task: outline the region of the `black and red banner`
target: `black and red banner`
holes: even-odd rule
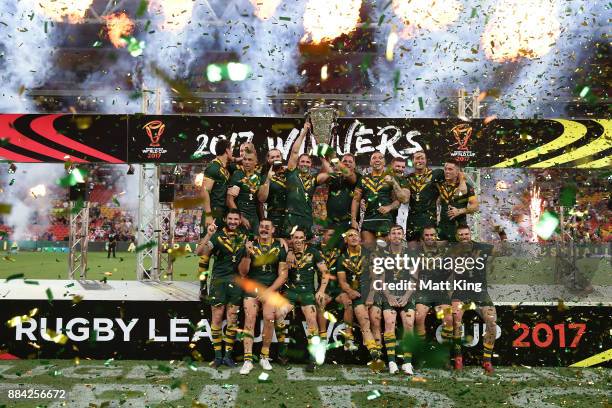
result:
[[[0,321],[13,322],[0,331],[0,349],[20,358],[46,358],[139,359],[178,359],[194,355],[194,349],[204,360],[212,360],[213,353],[210,335],[210,308],[195,302],[163,301],[82,301],[76,304],[71,301],[21,300],[3,300],[0,310]],[[564,306],[505,306],[497,306],[498,327],[494,351],[494,365],[568,366],[612,348],[610,307]],[[482,355],[484,324],[473,311],[469,309],[464,316],[463,351],[468,363],[477,365]],[[427,342],[422,344],[410,342],[416,359],[438,359],[444,351],[440,344],[440,322],[431,312],[427,319]],[[289,347],[294,361],[304,361],[307,342],[302,314],[298,311],[294,317],[288,316]],[[362,346],[356,355],[345,351],[342,347],[332,348],[328,351],[328,360],[340,363],[364,363],[368,361],[368,354]],[[345,328],[341,320],[341,312],[331,311],[337,315],[338,322],[328,325],[328,340],[330,344],[343,341],[341,331]],[[261,346],[261,323],[259,319],[255,332],[255,353]],[[237,341],[236,356],[242,353],[241,341]],[[276,353],[276,343],[273,343],[272,354]]]
[[[68,160],[78,163],[98,162],[115,163],[195,163],[210,159],[218,139],[230,139],[236,146],[247,141],[254,143],[261,157],[271,148],[279,148],[286,159],[304,120],[288,118],[203,116],[161,115],[75,115],[69,114],[37,115],[3,114],[0,118],[0,158],[16,162],[62,162]],[[331,142],[338,154],[356,153],[359,166],[367,165],[370,153],[377,150],[383,152],[388,159],[399,156],[408,157],[415,151],[423,149],[429,152],[430,165],[441,165],[449,156],[474,167],[560,167],[605,168],[612,166],[612,136],[610,130],[610,120],[567,120],[563,119],[521,120],[498,119],[490,121],[477,119],[467,122],[456,119],[340,118],[336,138]],[[313,138],[308,144],[307,151],[315,144]]]

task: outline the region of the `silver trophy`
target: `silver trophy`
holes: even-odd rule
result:
[[[312,127],[312,132],[318,145],[332,145],[333,138],[335,134],[337,124],[336,121],[338,117],[338,113],[336,109],[329,106],[322,105],[320,106],[309,109],[306,116],[306,120],[310,120]]]

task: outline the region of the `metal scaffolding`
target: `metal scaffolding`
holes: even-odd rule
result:
[[[87,275],[87,260],[88,238],[89,212],[89,202],[85,201],[81,206],[81,202],[70,201],[69,234],[69,279],[75,279],[75,275],[81,279],[85,279]]]
[[[480,91],[477,87],[470,95],[465,89],[458,90],[458,103],[457,107],[458,109],[457,116],[462,119],[466,119],[469,120],[473,118],[480,118],[481,116],[479,96],[480,98]]]
[[[159,206],[158,220],[160,228],[159,227],[158,246],[158,258],[159,276],[173,280],[173,258],[169,252],[168,254],[168,249],[174,249],[175,216],[172,202],[167,203],[160,203]]]
[[[159,224],[159,220],[157,216],[159,208],[159,169],[157,165],[150,163],[141,164],[139,187],[138,224],[137,239],[138,246],[149,244],[137,253],[137,280],[159,280],[159,262],[158,252],[159,248],[158,235],[160,231]]]

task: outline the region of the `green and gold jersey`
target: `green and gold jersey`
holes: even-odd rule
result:
[[[237,269],[239,262],[243,255],[245,249],[246,235],[239,232],[230,233],[226,227],[212,235],[210,242],[214,245],[211,254],[214,259],[212,274],[212,279],[218,279],[233,278],[237,273]]]
[[[270,180],[270,184],[268,196],[266,201],[267,205],[267,216],[274,224],[275,227],[279,232],[282,227],[283,219],[286,213],[287,199],[287,182],[285,173],[281,173],[279,174],[275,174]],[[264,174],[261,183],[263,184],[266,180],[268,174]]]
[[[286,251],[280,242],[275,239],[269,244],[264,244],[258,239],[252,242],[255,254],[250,255],[251,259],[251,265],[248,275],[250,279],[256,280],[264,285],[269,286],[275,281],[278,276],[278,269],[279,263],[286,261]]]
[[[210,197],[210,205],[213,217],[220,219],[224,218],[226,211],[226,198],[228,183],[230,176],[229,171],[225,168],[220,160],[216,158],[207,165],[203,176],[214,181],[213,187],[209,193]]]
[[[410,209],[408,219],[414,224],[421,227],[425,224],[436,220],[436,203],[439,193],[437,183],[443,182],[444,178],[444,173],[442,169],[431,170],[426,168],[423,174],[412,173],[407,176],[407,185],[410,191],[410,202],[409,200]]]
[[[363,288],[369,281],[369,252],[364,248],[361,245],[356,252],[351,252],[348,247],[339,255],[336,269],[338,273],[346,273],[346,280],[352,289],[362,292]]]
[[[436,184],[439,192],[441,208],[440,209],[440,226],[447,225],[451,225],[456,226],[467,223],[467,218],[465,214],[458,216],[451,220],[447,213],[450,206],[457,208],[466,208],[470,199],[475,196],[475,192],[474,188],[471,184],[466,182],[467,188],[467,194],[461,194],[458,188],[460,183],[452,184],[444,181]]]
[[[430,280],[436,282],[447,280],[452,272],[452,270],[448,270],[444,268],[444,260],[447,250],[447,246],[441,242],[436,242],[436,244],[430,247],[426,247],[420,242],[417,249],[417,256],[421,257],[422,261],[419,268],[418,276],[421,281],[428,281]]]
[[[287,210],[288,214],[299,218],[312,219],[312,203],[313,197],[316,187],[316,177],[311,175],[310,173],[302,174],[297,168],[286,172]]]
[[[337,262],[338,258],[341,253],[341,249],[337,247],[333,246],[328,247],[320,243],[317,247],[327,267],[328,271],[330,275],[336,275],[337,267]],[[321,277],[319,273],[319,282],[321,281]]]
[[[350,183],[341,173],[330,173],[328,183],[327,218],[332,225],[342,221],[350,220],[351,214],[351,204],[355,187],[359,182],[361,176],[357,173],[357,178],[355,183]]]
[[[232,175],[228,186],[239,186],[240,191],[235,200],[236,205],[241,214],[251,221],[257,218],[257,192],[261,184],[261,177],[259,173],[254,172],[249,175],[247,175],[243,167],[240,165]]]
[[[392,195],[393,187],[384,180],[385,176],[384,174],[376,176],[372,175],[363,175],[355,188],[361,190],[362,196],[366,203],[365,220],[374,220],[381,219],[388,220],[392,217],[390,213],[384,214],[379,213],[378,208],[384,206],[391,204],[393,201]]]
[[[322,262],[325,262],[320,252],[314,247],[308,245],[303,253],[294,253],[295,257],[295,263],[289,267],[289,275],[287,285],[289,288],[296,289],[303,291],[314,292],[315,290],[314,281],[316,272],[318,269],[317,265]]]

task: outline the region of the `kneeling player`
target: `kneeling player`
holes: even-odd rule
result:
[[[409,290],[389,290],[387,284],[397,284],[415,280],[416,276],[412,274],[413,270],[395,267],[386,269],[383,275],[385,284],[383,292],[384,297],[383,306],[383,314],[385,331],[384,334],[384,339],[389,365],[389,371],[392,375],[399,371],[396,361],[396,322],[398,312],[401,318],[404,334],[413,332],[415,313],[414,301],[410,300],[413,291]],[[388,249],[383,252],[382,257],[395,259],[397,256],[402,257],[408,253],[403,244],[404,236],[404,230],[398,225],[394,225],[391,229],[388,239],[389,245]],[[401,351],[404,362],[401,369],[407,374],[413,375],[412,356],[412,351],[403,349]]]
[[[319,329],[319,333],[322,340],[327,340],[327,320],[324,315],[325,309],[333,300],[343,306],[343,322],[346,327],[344,332],[345,342],[344,346],[345,350],[355,351],[357,348],[354,342],[352,327],[353,321],[353,309],[351,300],[346,293],[342,291],[338,283],[336,272],[337,268],[337,259],[341,252],[340,246],[335,243],[337,239],[334,235],[336,233],[333,228],[329,228],[324,231],[319,249],[328,269],[329,275],[329,282],[326,288],[325,295],[318,309],[317,317]],[[322,282],[322,276],[319,276],[319,281]]]
[[[259,234],[253,242],[247,242],[245,255],[240,262],[239,269],[243,276],[248,274],[248,278],[254,280],[256,284],[255,291],[245,295],[244,302],[245,315],[244,330],[244,363],[239,373],[244,375],[249,374],[253,367],[253,339],[256,320],[260,306],[263,306],[263,343],[261,351],[260,365],[265,370],[272,370],[269,358],[269,351],[272,340],[277,310],[272,294],[279,290],[287,278],[286,251],[280,240],[274,239],[275,227],[269,219],[262,219],[258,228]]]
[[[368,350],[373,361],[380,360],[380,351],[372,334],[368,307],[366,305],[366,301],[371,301],[374,294],[370,291],[369,260],[370,262],[369,252],[361,244],[361,239],[359,233],[356,229],[350,228],[345,234],[345,240],[347,247],[339,257],[337,263],[337,273],[340,286],[352,301],[354,312],[360,327],[364,344]]]
[[[212,365],[218,367],[223,364],[231,367],[235,366],[232,356],[234,341],[237,330],[237,316],[242,299],[242,291],[236,280],[238,276],[237,265],[243,254],[246,236],[238,231],[241,218],[240,213],[236,210],[229,210],[225,219],[225,226],[220,231],[216,231],[208,240],[208,234],[197,247],[197,254],[201,256],[200,263],[205,270],[210,256],[214,256],[214,262],[208,288],[208,300],[211,305],[212,313],[211,332],[215,358]],[[226,313],[227,324],[225,334],[222,339],[222,324],[224,313]],[[223,343],[225,343],[225,357],[223,357]],[[215,230],[214,226],[209,228],[209,233]]]
[[[297,228],[291,235],[292,248],[287,255],[287,265],[289,269],[288,288],[285,295],[290,304],[289,307],[281,307],[279,319],[284,321],[284,316],[299,304],[306,320],[308,331],[308,343],[312,344],[314,338],[319,336],[315,303],[322,304],[329,278],[326,265],[319,251],[315,248],[306,244],[306,231]],[[322,275],[321,284],[315,296],[314,276],[316,267]],[[311,354],[310,362],[306,368],[308,372],[314,371],[315,363]],[[284,353],[286,349],[282,342],[279,349],[279,356],[285,359]]]
[[[454,286],[461,288],[455,289],[452,295],[452,308],[454,323],[454,331],[453,335],[455,352],[455,369],[463,369],[463,360],[461,350],[461,331],[464,306],[474,302],[478,313],[485,323],[485,332],[483,336],[484,349],[483,354],[483,367],[487,373],[493,373],[493,368],[491,360],[497,330],[496,317],[496,310],[487,291],[487,282],[486,278],[487,266],[492,255],[493,245],[472,241],[470,228],[466,225],[457,226],[456,238],[458,242],[450,251],[453,256],[466,258],[470,257],[474,259],[474,267],[469,269],[466,267],[464,272],[460,273],[455,266],[454,281]]]

